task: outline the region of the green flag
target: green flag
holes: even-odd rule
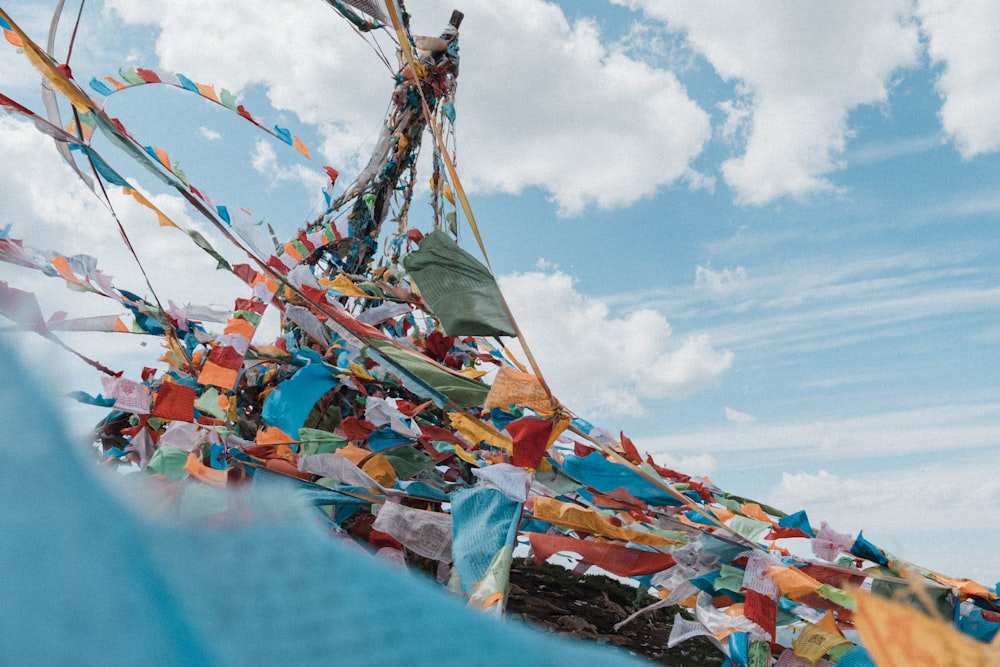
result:
[[[468,253],[456,245],[447,234],[439,230],[435,230],[423,238],[418,249],[403,259],[404,267],[420,291],[425,305],[438,319],[447,335],[515,336],[515,331],[494,278],[489,270]]]

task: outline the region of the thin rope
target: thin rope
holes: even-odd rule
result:
[[[434,122],[420,83],[420,77],[423,73],[423,67],[414,60],[409,37],[401,23],[395,6],[396,0],[388,0],[386,4],[394,27],[400,40],[401,49],[414,75],[417,91],[420,97],[425,118],[435,138],[458,197],[490,273],[494,274],[489,258],[471,207],[455,167],[439,129]],[[524,352],[540,384],[550,399],[556,401],[526,340],[502,292],[498,290],[501,302]]]
[[[67,53],[65,61],[67,65],[69,63],[80,23],[82,18],[82,14],[86,0],[81,0],[79,7],[78,12],[71,35],[70,41],[67,49]]]

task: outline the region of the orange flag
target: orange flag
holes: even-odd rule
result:
[[[543,417],[551,416],[558,405],[544,388],[536,376],[504,366],[497,372],[488,395],[484,404],[484,409],[488,410],[496,407],[505,408],[511,405],[516,405],[530,407]]]
[[[208,485],[217,488],[226,488],[228,475],[227,471],[214,469],[204,465],[195,453],[191,452],[188,456],[184,468],[191,476]]]
[[[781,593],[792,599],[797,598],[816,591],[820,587],[820,582],[796,568],[784,566],[768,566],[768,575],[777,585]]]

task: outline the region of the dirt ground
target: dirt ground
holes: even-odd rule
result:
[[[520,619],[546,630],[583,640],[619,646],[656,664],[676,666],[699,666],[722,665],[724,658],[717,648],[704,637],[694,638],[672,649],[666,647],[676,608],[661,609],[639,617],[617,631],[612,627],[639,608],[656,601],[645,595],[637,601],[637,590],[608,577],[589,575],[580,577],[558,565],[536,564],[531,560],[517,559],[511,571],[507,614],[510,619]]]

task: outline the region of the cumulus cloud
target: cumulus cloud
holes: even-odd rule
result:
[[[10,235],[41,251],[50,250],[66,254],[86,253],[97,257],[105,272],[115,276],[121,287],[142,293],[142,276],[130,253],[124,245],[112,214],[59,157],[51,140],[38,132],[31,123],[0,117],[0,153],[19,169],[10,169],[0,185],[5,215],[13,224]],[[214,272],[216,262],[199,250],[183,232],[158,226],[154,213],[122,194],[118,188],[110,187],[109,192],[114,207],[152,279],[168,284],[180,292],[177,298],[186,299],[205,292],[202,279],[187,279],[196,268]],[[186,204],[176,196],[147,194],[150,200],[177,223],[205,235],[223,255],[238,256],[205,225],[189,217]],[[177,272],[177,266],[183,262],[187,271]]]
[[[833,474],[827,471],[783,473],[780,482],[774,487],[770,499],[780,507],[811,507],[819,515],[838,515],[849,529],[858,530],[875,519],[885,529],[919,529],[924,527],[929,517],[926,512],[913,512],[914,496],[919,493],[921,507],[937,514],[937,520],[948,516],[948,523],[957,528],[973,528],[990,519],[989,514],[1000,499],[1000,483],[995,465],[971,467],[965,465],[935,464],[914,468],[880,470],[876,472],[859,472],[848,476]],[[872,507],[878,508],[877,518],[872,516]]]
[[[516,193],[535,186],[547,191],[561,213],[573,216],[592,204],[604,208],[628,204],[681,180],[696,188],[710,187],[712,181],[691,169],[691,163],[711,136],[708,114],[692,101],[674,74],[636,59],[603,40],[594,21],[569,22],[558,5],[537,0],[517,0],[503,4],[477,3],[465,8],[457,129],[465,184],[472,191]],[[154,23],[159,31],[155,47],[162,66],[239,90],[262,84],[274,108],[294,112],[301,121],[318,125],[325,159],[339,167],[360,167],[365,146],[374,139],[392,87],[391,73],[379,63],[373,51],[322,3],[297,3],[286,0],[256,6],[219,5],[212,8],[213,21],[191,21],[204,10],[204,2],[111,0],[108,5],[129,23]],[[431,0],[421,7],[413,31],[429,35],[441,31],[452,9],[451,0]],[[382,47],[391,59],[395,47],[387,43]]]
[[[1000,95],[995,94],[1000,86],[1000,60],[996,56],[997,45],[1000,41],[1000,5],[989,0],[957,3],[940,0],[920,0],[917,4],[917,13],[928,42],[928,53],[932,61],[943,66],[935,85],[944,102],[939,113],[944,131],[952,137],[964,158],[971,158],[979,154],[1000,150],[1000,128],[996,121],[1000,114]]]
[[[827,176],[842,167],[842,156],[848,134],[847,115],[856,106],[884,103],[888,98],[893,74],[900,69],[916,65],[920,49],[917,27],[908,18],[909,1],[871,3],[860,0],[832,4],[815,2],[784,5],[779,13],[767,2],[686,3],[657,0],[615,0],[619,3],[642,9],[649,16],[684,34],[690,47],[706,59],[724,80],[736,83],[737,98],[721,104],[727,119],[721,131],[726,138],[741,139],[742,154],[725,161],[721,166],[725,181],[735,190],[739,202],[758,206],[783,196],[801,197],[837,189]]]
[[[677,341],[666,318],[654,310],[642,309],[619,315],[612,312],[607,303],[577,291],[570,276],[559,270],[548,272],[537,271],[503,276],[499,282],[542,370],[557,396],[572,409],[594,415],[636,415],[642,413],[645,399],[680,398],[711,386],[732,365],[733,355],[729,350],[716,350],[706,335],[693,335]]]
[[[594,22],[582,20],[570,23],[556,5],[532,0],[521,0],[512,4],[479,3],[469,8],[463,27],[463,79],[460,84],[458,133],[468,180],[479,189],[515,193],[534,186],[545,188],[561,212],[572,216],[591,203],[604,208],[628,204],[654,193],[658,187],[686,178],[691,161],[700,153],[711,132],[707,113],[691,100],[674,74],[629,57],[621,50],[604,42]]]
[[[764,1],[705,4],[636,0],[615,0],[653,18],[616,42],[604,35],[593,19],[569,20],[557,4],[540,0],[513,0],[501,6],[480,2],[464,9],[457,131],[465,184],[470,191],[516,193],[540,187],[563,215],[576,215],[590,205],[605,208],[628,205],[674,183],[711,191],[715,178],[692,168],[711,136],[710,116],[693,101],[674,73],[690,66],[678,58],[697,52],[737,93],[716,104],[724,119],[715,130],[736,152],[717,167],[740,202],[759,206],[783,197],[800,197],[839,190],[830,176],[844,166],[849,114],[860,106],[887,103],[897,73],[919,64],[922,31],[931,60],[942,68],[936,85],[942,98],[941,123],[966,158],[1000,149],[999,100],[991,93],[1000,81],[1000,65],[991,53],[1000,36],[1000,10],[987,0],[956,5],[939,0],[797,4],[776,12]],[[275,108],[317,128],[323,159],[347,175],[364,164],[392,86],[392,70],[327,6],[283,0],[257,6],[212,4],[212,21],[191,20],[207,10],[195,0],[108,0],[104,16],[154,28],[157,64],[132,50],[130,63],[178,71],[238,92],[261,89]],[[416,33],[438,33],[452,10],[450,0],[425,0],[413,20]],[[684,49],[664,37],[661,26],[683,37]],[[394,46],[382,35],[381,49],[392,61]]]

